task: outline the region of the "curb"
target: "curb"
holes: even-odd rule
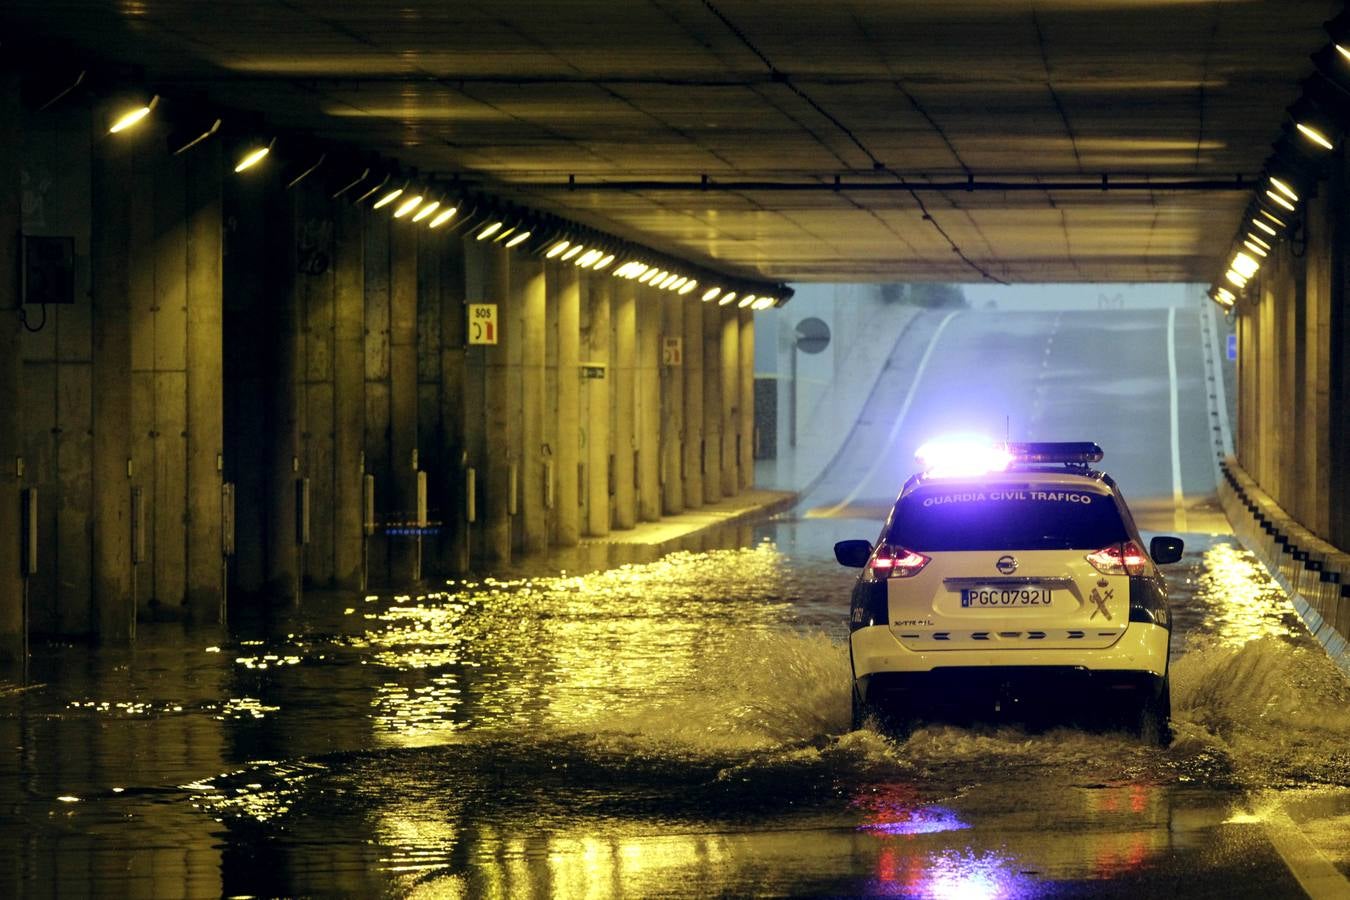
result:
[[[1220,464],[1219,499],[1238,537],[1259,559],[1279,586],[1288,593],[1295,608],[1313,635],[1344,674],[1350,678],[1350,648],[1346,636],[1350,631],[1350,555],[1319,538],[1290,516],[1262,490],[1233,457],[1226,457]]]

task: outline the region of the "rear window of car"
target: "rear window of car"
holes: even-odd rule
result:
[[[1095,490],[1061,485],[944,485],[927,485],[902,498],[893,512],[886,541],[915,551],[1098,549],[1127,539],[1126,527],[1110,494]]]

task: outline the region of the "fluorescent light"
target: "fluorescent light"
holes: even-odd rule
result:
[[[1252,224],[1253,224],[1265,232],[1272,236],[1277,236],[1277,232],[1273,227],[1257,218],[1252,218]]]
[[[531,235],[531,231],[525,231],[517,234],[508,241],[505,246],[509,248],[513,248],[529,238]]]
[[[602,251],[597,249],[592,249],[583,254],[577,259],[575,264],[583,268],[587,268],[599,259],[602,255]]]
[[[715,286],[708,289],[702,296],[702,302],[709,302],[716,299],[721,294],[721,288]]]
[[[147,104],[132,108],[122,113],[109,128],[109,133],[118,133],[130,128],[140,122],[148,116],[157,104],[159,98],[156,94]]]
[[[270,146],[263,146],[255,148],[243,156],[233,170],[237,173],[242,172],[254,166],[267,156],[270,151]]]
[[[455,215],[457,211],[457,207],[451,207],[440,212],[428,223],[428,227],[432,229],[438,228]]]
[[[1296,125],[1297,130],[1305,136],[1310,141],[1326,150],[1330,150],[1334,149],[1334,144],[1327,136],[1317,129],[1304,123],[1298,122]]]
[[[1277,204],[1282,207],[1291,212],[1295,211],[1295,206],[1285,197],[1281,194],[1273,190],[1267,190],[1265,194]]]
[[[646,269],[636,280],[641,284],[645,284],[658,278],[660,274],[656,270],[650,269]]]
[[[574,244],[562,254],[561,259],[563,261],[569,261],[578,255],[585,248],[580,244]]]
[[[547,252],[546,257],[550,259],[555,258],[566,250],[569,246],[569,242],[565,240],[560,240],[553,245]]]
[[[410,221],[417,222],[421,222],[430,216],[438,209],[440,205],[439,201],[432,201],[420,207]]]
[[[484,240],[491,236],[501,229],[504,223],[499,220],[491,223],[485,227],[476,235],[476,239],[480,241]]]
[[[738,308],[747,308],[757,300],[756,296],[752,294],[747,294],[742,297],[738,304],[737,303]]]
[[[1231,269],[1226,272],[1226,277],[1229,282],[1240,288],[1245,287],[1248,281],[1239,273]]]
[[[1255,234],[1249,233],[1248,232],[1247,239],[1266,250],[1271,250],[1271,245]]]
[[[1238,252],[1235,256],[1232,263],[1232,269],[1238,272],[1245,278],[1249,279],[1259,270],[1260,264],[1255,258],[1243,252]]]
[[[1290,185],[1284,181],[1276,177],[1272,176],[1269,180],[1272,186],[1291,201],[1297,202],[1300,198]]]
[[[1277,226],[1282,227],[1286,227],[1287,223],[1267,210],[1263,208],[1258,210],[1259,214],[1267,218]]]
[[[697,288],[698,282],[692,279],[677,290],[680,295],[687,295]]]
[[[1266,250],[1249,240],[1245,240],[1243,245],[1257,255],[1264,258],[1268,255]]]
[[[422,203],[423,199],[422,195],[416,195],[406,199],[398,206],[393,214],[394,218],[401,218],[414,210]]]
[[[378,200],[373,204],[372,209],[379,209],[391,203],[396,199],[403,194],[404,188],[400,187],[387,192]]]
[[[725,306],[736,300],[737,294],[735,291],[724,294],[718,302],[718,306]]]
[[[1215,287],[1215,294],[1220,300],[1220,301],[1231,305],[1236,300],[1236,296],[1226,288],[1219,286]]]
[[[658,287],[661,289],[669,289],[679,277],[673,273],[662,279]]]
[[[592,266],[592,271],[600,271],[608,267],[613,262],[615,258],[614,254],[608,254],[598,261]]]

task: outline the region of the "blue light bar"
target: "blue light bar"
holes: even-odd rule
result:
[[[1055,463],[1072,464],[1093,464],[1101,461],[1105,453],[1095,442],[1020,442],[1006,444],[1006,449],[1011,456],[1014,464],[1051,464]]]

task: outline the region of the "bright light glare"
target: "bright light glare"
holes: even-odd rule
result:
[[[572,246],[564,252],[561,258],[564,261],[568,261],[575,257],[584,249],[582,245],[578,244]]]
[[[260,162],[263,158],[267,156],[270,150],[266,145],[255,149],[244,156],[235,167],[234,172],[239,173],[245,171]]]
[[[422,203],[423,197],[420,195],[415,195],[403,201],[397,208],[393,214],[394,218],[401,218],[414,210]]]
[[[1278,236],[1275,228],[1259,219],[1254,218],[1252,221],[1253,224],[1271,236]]]
[[[503,225],[503,221],[495,221],[481,230],[476,237],[477,240],[482,241],[499,231]]]
[[[697,280],[690,280],[678,289],[679,295],[686,295],[690,293],[699,286]]]
[[[1233,269],[1243,275],[1244,278],[1251,278],[1259,268],[1260,264],[1255,258],[1243,252],[1239,252],[1235,255],[1232,265]]]
[[[1265,193],[1271,200],[1283,208],[1289,211],[1295,211],[1295,207],[1291,201],[1281,194],[1273,190],[1269,190]]]
[[[615,259],[615,254],[608,254],[594,264],[592,268],[593,271],[600,271],[608,267]]]
[[[1329,138],[1316,128],[1300,122],[1296,124],[1296,128],[1310,141],[1326,150],[1330,150],[1334,149],[1334,145]]]
[[[513,248],[529,238],[532,232],[526,231],[519,233],[510,239],[505,245],[508,248]]]
[[[564,239],[555,243],[547,252],[546,257],[550,259],[555,258],[566,250],[570,243]]]
[[[440,212],[428,223],[428,227],[434,229],[442,225],[457,213],[457,207],[451,207]]]
[[[1278,178],[1272,176],[1269,180],[1273,187],[1290,200],[1296,202],[1300,199],[1298,195],[1289,184]]]
[[[133,126],[141,121],[149,115],[151,111],[150,105],[145,105],[127,112],[122,115],[113,123],[109,129],[109,133],[118,133]]]
[[[722,291],[719,287],[710,287],[702,296],[702,300],[705,302],[709,302],[716,299]]]
[[[1240,288],[1246,287],[1247,279],[1237,272],[1231,269],[1225,273],[1225,276],[1229,282]]]
[[[747,308],[756,301],[757,297],[752,294],[745,294],[736,306],[739,308]]]
[[[725,306],[735,301],[737,297],[737,292],[728,292],[722,296],[718,303],[719,306]]]
[[[439,201],[431,201],[420,208],[412,218],[411,221],[416,222],[421,222],[430,216],[438,209],[440,205]]]
[[[1341,44],[1338,43],[1334,45],[1336,50],[1345,60],[1350,61],[1350,49]]]
[[[403,193],[404,188],[397,188],[388,192],[373,204],[372,209],[379,209],[391,203]]]
[[[1279,227],[1286,227],[1287,223],[1272,213],[1265,209],[1260,209],[1258,213]]]
[[[920,446],[914,458],[928,475],[938,477],[967,477],[1005,470],[1012,461],[1012,456],[1006,447],[978,437],[954,437],[931,440]]]
[[[1249,233],[1247,239],[1268,251],[1271,249],[1271,245],[1256,235]]]
[[[776,304],[772,297],[760,297],[754,304],[752,309],[759,311],[771,308]]]
[[[1260,257],[1265,257],[1268,255],[1266,250],[1262,248],[1250,240],[1244,240],[1244,246],[1251,251]]]
[[[1232,306],[1235,303],[1236,297],[1232,292],[1225,288],[1221,287],[1215,287],[1215,296],[1221,303]]]

